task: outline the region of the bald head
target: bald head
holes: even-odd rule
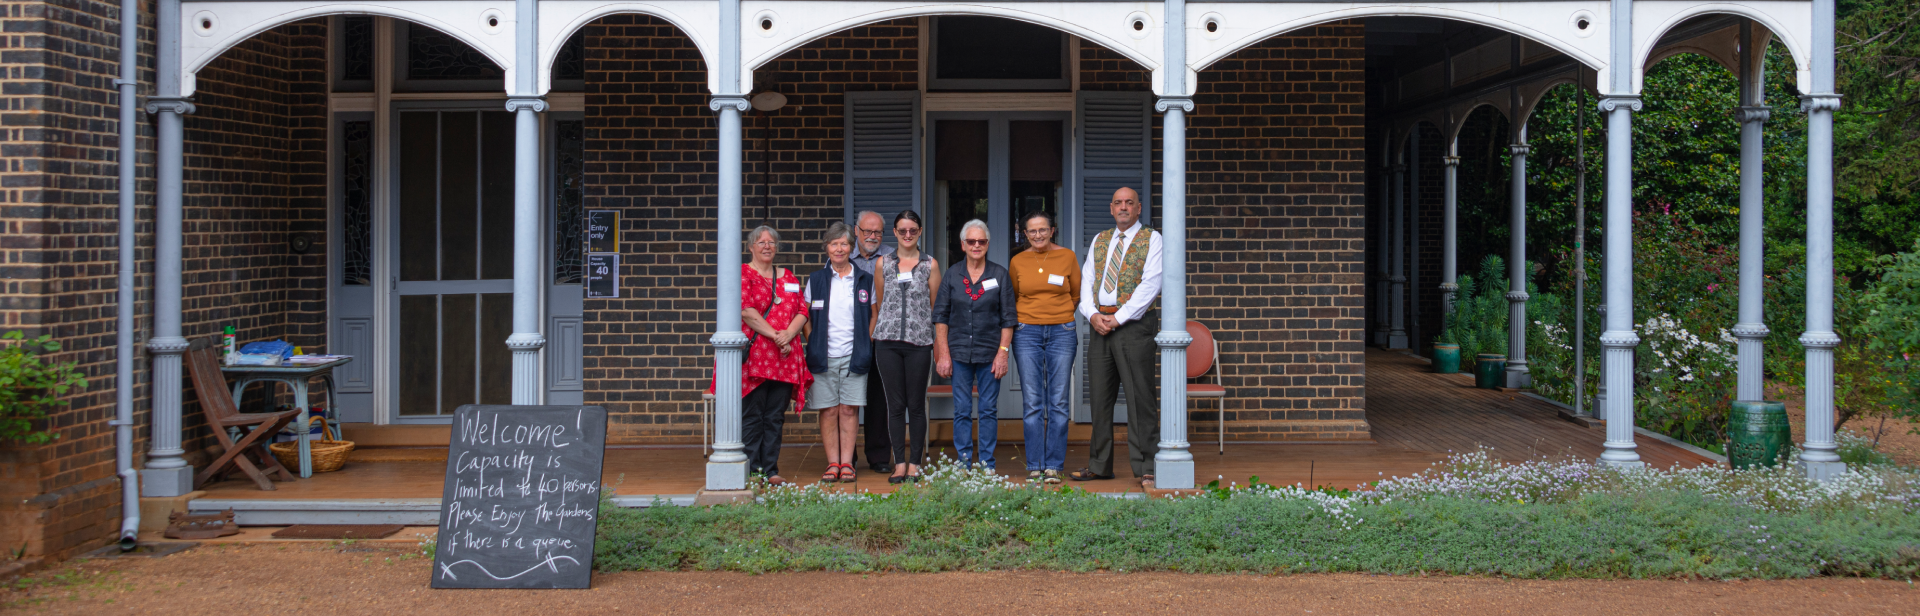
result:
[[[1122,187],[1114,192],[1110,206],[1111,213],[1116,223],[1116,228],[1123,231],[1130,228],[1140,217],[1142,209],[1137,193],[1134,189],[1127,187]]]

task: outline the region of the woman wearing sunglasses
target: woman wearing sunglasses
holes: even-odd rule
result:
[[[960,462],[968,467],[981,466],[991,472],[995,466],[994,450],[997,445],[997,404],[1000,382],[1010,367],[1010,352],[1016,320],[1015,297],[1006,268],[986,260],[990,239],[989,226],[977,219],[965,223],[960,234],[965,261],[951,266],[943,277],[933,308],[937,374],[952,379],[954,440]],[[976,449],[974,409],[978,401],[978,436]]]
[[[871,339],[875,341],[875,364],[879,371],[886,401],[894,467],[888,482],[894,484],[918,480],[927,437],[926,391],[928,386],[934,336],[931,312],[934,292],[941,280],[935,259],[923,252],[919,243],[923,229],[920,216],[912,210],[904,210],[893,221],[897,250],[880,261],[874,284],[877,307],[871,325]]]

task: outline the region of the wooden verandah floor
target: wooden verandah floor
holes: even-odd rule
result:
[[[1474,389],[1467,375],[1437,375],[1422,360],[1395,352],[1369,350],[1367,357],[1367,415],[1374,443],[1310,444],[1227,442],[1223,455],[1206,434],[1191,434],[1199,484],[1216,478],[1243,483],[1252,475],[1268,483],[1355,487],[1380,478],[1413,474],[1453,453],[1488,447],[1497,456],[1512,461],[1567,455],[1591,460],[1601,453],[1604,428],[1588,428],[1560,419],[1556,406],[1515,392]],[[358,451],[345,469],[279,485],[276,491],[259,491],[249,482],[231,480],[207,486],[202,500],[352,500],[437,499],[442,495],[445,449],[367,450]],[[704,485],[704,461],[698,447],[611,447],[606,452],[604,481],[622,496],[691,495]],[[782,457],[782,475],[796,482],[812,482],[826,469],[821,448],[816,444],[786,447]],[[1647,436],[1636,438],[1642,460],[1658,468],[1714,463],[1707,458]],[[1117,479],[1074,484],[1095,492],[1140,491],[1126,464],[1123,438],[1115,451]],[[1013,442],[997,448],[997,464],[1002,475],[1025,477],[1021,445]],[[886,492],[892,489],[883,475],[868,472],[862,463],[859,482],[836,485],[837,489]],[[1069,445],[1068,470],[1085,465],[1086,444]]]

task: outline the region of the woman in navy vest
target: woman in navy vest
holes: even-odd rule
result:
[[[872,346],[867,325],[870,321],[873,283],[872,275],[854,266],[849,257],[853,249],[851,227],[837,221],[829,226],[823,238],[829,266],[810,274],[804,297],[809,308],[806,362],[814,378],[808,397],[808,407],[819,412],[820,431],[829,467],[820,479],[824,482],[852,482],[857,477],[852,461],[858,427],[857,408],[866,405],[867,380],[872,370]]]

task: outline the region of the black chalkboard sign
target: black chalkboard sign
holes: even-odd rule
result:
[[[619,254],[591,254],[586,256],[584,281],[585,285],[585,298],[616,298],[620,296],[619,273]]]
[[[588,253],[619,253],[619,210],[587,210],[586,240]]]
[[[600,495],[607,416],[600,406],[543,406],[465,405],[457,408],[452,430],[431,584],[433,588],[585,588],[589,586]]]

